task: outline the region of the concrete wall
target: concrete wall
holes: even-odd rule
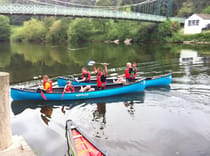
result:
[[[203,28],[205,28],[209,23],[210,25],[210,20],[205,20],[198,16],[199,15],[194,14],[185,20],[184,29],[184,34],[194,34],[201,33]],[[199,20],[199,25],[197,25],[189,26],[188,23],[189,20]]]
[[[3,150],[9,147],[12,143],[12,137],[10,121],[10,110],[9,93],[9,75],[8,73],[0,72],[0,150]]]

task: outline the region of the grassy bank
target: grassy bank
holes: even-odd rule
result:
[[[172,42],[181,42],[192,43],[190,42],[195,43],[202,43],[200,44],[210,42],[210,33],[209,29],[208,31],[203,31],[202,33],[196,34],[184,34],[183,29],[179,30],[176,34],[175,32],[171,38],[167,38],[167,41]]]

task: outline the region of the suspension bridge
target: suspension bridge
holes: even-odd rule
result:
[[[89,5],[74,3],[58,0],[40,1],[42,0],[30,0],[27,2],[14,2],[16,3],[8,2],[0,3],[0,14],[9,15],[30,15],[53,16],[66,16],[92,18],[118,19],[125,20],[145,21],[148,22],[158,22],[156,23],[162,22],[168,19],[168,18],[172,20],[180,23],[184,23],[184,18],[175,17],[171,17],[172,8],[172,4],[173,0],[145,0],[138,3],[134,4],[119,6],[105,6]]]

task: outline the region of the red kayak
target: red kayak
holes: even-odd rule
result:
[[[68,120],[66,123],[66,132],[68,147],[68,151],[69,155],[76,156],[106,156],[107,154],[89,138],[76,126],[75,125],[71,120]]]

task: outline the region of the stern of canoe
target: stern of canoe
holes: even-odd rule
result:
[[[19,89],[11,88],[11,93],[10,93],[13,100],[43,100],[43,98],[41,94],[41,93],[32,92],[28,91],[27,92],[23,90]]]
[[[157,77],[151,78],[153,79],[146,80],[146,86],[145,84],[146,88],[149,87],[151,87],[164,86],[168,86],[172,81],[172,75],[170,72],[169,74],[163,75]]]

